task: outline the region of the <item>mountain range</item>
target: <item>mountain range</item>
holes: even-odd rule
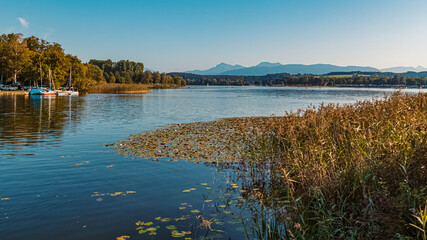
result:
[[[259,76],[278,73],[301,74],[313,74],[320,75],[332,72],[351,72],[355,71],[368,72],[392,72],[396,73],[411,72],[418,72],[427,71],[427,68],[420,66],[416,67],[395,67],[383,69],[379,69],[371,67],[357,66],[340,66],[328,64],[314,64],[310,65],[298,64],[287,64],[283,65],[279,63],[261,62],[257,66],[247,67],[240,65],[232,65],[224,63],[221,63],[207,70],[201,70],[185,71],[189,73],[201,75],[231,75],[254,76]]]

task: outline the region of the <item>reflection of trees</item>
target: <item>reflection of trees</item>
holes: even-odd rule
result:
[[[14,148],[31,144],[43,142],[47,142],[54,145],[55,141],[47,141],[47,139],[60,139],[64,132],[64,128],[68,127],[73,128],[80,120],[80,113],[84,100],[80,98],[60,97],[22,96],[13,95],[9,96],[0,96],[0,146],[5,145],[10,145]]]

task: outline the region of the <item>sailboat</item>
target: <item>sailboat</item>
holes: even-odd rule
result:
[[[59,96],[78,96],[79,94],[79,92],[72,87],[72,67],[70,67],[70,70],[69,79],[67,83],[67,85],[64,91],[58,91],[57,94]]]
[[[44,91],[39,93],[41,94],[39,95],[48,96],[53,96],[57,94],[57,91],[55,91],[55,86],[52,78],[51,70],[49,68],[49,89],[44,89]],[[53,88],[54,90],[52,90],[52,86]]]
[[[42,68],[40,64],[40,75],[41,85],[39,89],[38,84],[36,79],[34,82],[34,87],[30,87],[29,91],[29,95],[41,95],[41,93],[45,91],[45,90],[41,88],[42,84]]]

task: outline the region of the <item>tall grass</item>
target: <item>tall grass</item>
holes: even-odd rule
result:
[[[88,93],[103,93],[118,94],[145,93],[149,92],[149,87],[150,89],[151,85],[139,84],[128,84],[108,83],[101,83],[92,86],[89,88]]]
[[[284,197],[290,200],[285,224],[288,232],[286,238],[307,239],[368,239],[372,238],[383,239],[405,236],[415,238],[420,237],[424,233],[408,224],[417,224],[413,215],[427,201],[427,94],[411,95],[397,93],[380,100],[358,102],[352,105],[339,106],[334,104],[324,105],[295,113],[289,113],[285,118],[272,118],[267,127],[270,131],[259,136],[256,144],[249,149],[245,163],[252,164],[251,183],[264,187],[265,204]]]

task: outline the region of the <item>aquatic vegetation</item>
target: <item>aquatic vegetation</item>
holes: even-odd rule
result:
[[[171,236],[175,238],[181,238],[186,236],[187,235],[191,234],[191,232],[183,231],[179,232],[178,230],[172,230],[171,232]]]
[[[185,189],[181,192],[186,193],[197,190],[196,188],[191,188],[189,189]]]
[[[415,238],[418,234],[415,228],[407,227],[412,221],[410,209],[415,209],[427,199],[427,172],[425,168],[427,164],[427,94],[409,95],[395,94],[382,100],[365,101],[350,105],[339,106],[331,104],[300,111],[274,123],[271,134],[261,136],[245,159],[252,166],[246,171],[248,175],[244,182],[248,185],[262,190],[250,196],[277,210],[278,205],[287,206],[287,213],[275,219],[276,229],[271,230],[272,236],[276,230],[286,226],[287,235],[281,237],[301,239],[308,238],[336,238],[343,239],[392,238],[398,235]]]
[[[137,192],[135,191],[126,191],[122,192],[106,193],[95,192],[90,196],[93,197],[100,197],[95,200],[99,202],[103,201],[103,197],[102,199],[101,196],[109,196],[113,197],[122,196],[126,196],[130,194],[134,194]]]
[[[175,218],[174,219],[176,222],[181,221],[183,221],[188,219],[191,217],[188,215],[182,215],[181,217]]]
[[[218,162],[239,162],[246,147],[250,145],[262,131],[266,131],[266,123],[272,120],[269,118],[260,117],[256,118],[238,118],[222,119],[212,122],[200,122],[185,124],[180,124],[170,125],[163,128],[132,135],[128,138],[114,145],[114,148],[124,155],[143,157],[151,159],[168,158],[184,160],[200,163],[199,162],[215,163]]]
[[[176,230],[176,226],[172,225],[168,225],[167,227],[166,225],[166,229],[171,230]]]
[[[124,235],[123,236],[117,237],[116,240],[125,240],[130,238],[130,236]]]
[[[148,93],[151,86],[152,85],[138,84],[130,84],[108,83],[99,83],[94,85],[89,88],[88,93],[98,93],[129,94],[133,94],[137,93],[141,94],[144,93]]]
[[[424,210],[420,205],[419,212],[416,214],[412,216],[416,219],[416,224],[414,224],[410,223],[409,225],[420,231],[420,234],[423,240],[426,240],[427,238],[427,198],[425,203]]]
[[[90,163],[89,161],[85,161],[85,162],[74,164],[76,166],[86,165]]]
[[[153,225],[153,222],[143,222],[139,221],[135,223],[137,226],[149,226]]]
[[[213,222],[211,221],[215,219],[213,218],[209,220],[206,219],[201,215],[200,215],[195,218],[200,220],[200,225],[198,226],[208,228],[211,230],[212,230],[211,225]]]

